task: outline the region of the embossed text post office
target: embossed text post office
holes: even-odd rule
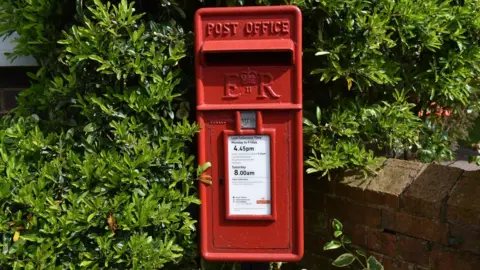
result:
[[[195,17],[195,45],[197,100],[197,121],[201,128],[198,138],[198,159],[200,164],[210,161],[212,165],[204,174],[211,176],[212,185],[200,183],[199,192],[201,201],[200,230],[201,253],[205,259],[216,261],[299,261],[303,255],[303,195],[302,94],[302,31],[300,10],[293,6],[274,6],[268,7],[207,8],[198,10]]]

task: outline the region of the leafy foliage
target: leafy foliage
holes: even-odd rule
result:
[[[361,269],[368,270],[383,270],[384,268],[381,264],[376,258],[372,256],[368,256],[366,252],[361,248],[357,246],[353,245],[351,240],[348,236],[343,233],[343,226],[341,222],[334,218],[332,222],[332,226],[334,233],[334,240],[327,242],[324,246],[323,251],[340,249],[341,248],[345,250],[346,252],[342,254],[333,261],[332,264],[337,267],[346,267],[351,265],[356,262],[361,266]]]
[[[418,142],[418,131],[420,124],[418,117],[411,113],[412,105],[407,102],[404,94],[400,92],[395,92],[395,102],[391,103],[384,101],[382,105],[360,105],[351,103],[344,106],[340,106],[329,115],[330,122],[325,123],[322,117],[321,109],[317,106],[316,118],[317,120],[315,124],[305,118],[305,131],[312,155],[305,161],[309,167],[306,173],[313,173],[321,171],[330,178],[331,171],[340,169],[359,168],[366,174],[375,172],[380,164],[380,159],[376,158],[372,150],[367,150],[365,145],[375,145],[377,150],[400,149],[405,149]]]
[[[198,127],[187,120],[188,104],[181,100],[181,75],[178,66],[186,51],[182,28],[173,23],[156,23],[135,10],[134,3],[123,0],[116,4],[104,3],[99,0],[82,2],[81,17],[76,8],[65,1],[47,0],[0,1],[2,9],[14,11],[2,16],[2,34],[18,31],[21,35],[15,54],[32,54],[44,65],[36,74],[31,74],[32,86],[22,92],[16,114],[0,119],[0,247],[4,252],[0,253],[0,266],[30,269],[84,268],[93,269],[155,269],[165,267],[171,268],[182,259],[189,260],[196,256],[194,241],[195,222],[187,209],[192,205],[200,203],[195,193],[195,179],[209,164],[197,168],[190,146]]]
[[[203,6],[266,5],[295,4],[304,11],[304,77],[305,137],[309,154],[306,158],[307,172],[330,175],[337,170],[357,168],[366,173],[375,173],[381,157],[417,157],[424,161],[450,159],[452,144],[465,137],[465,130],[478,114],[463,115],[478,108],[478,94],[480,6],[476,0],[408,0],[390,1],[336,0],[206,0],[202,1],[170,0],[105,1],[97,0],[0,0],[0,35],[20,34],[12,57],[32,54],[42,66],[36,74],[29,74],[33,84],[19,96],[19,108],[0,122],[0,249],[0,264],[25,269],[48,268],[170,268],[182,259],[188,262],[196,255],[193,238],[196,225],[187,208],[199,203],[195,193],[194,180],[211,165],[195,166],[190,142],[198,127],[189,120],[190,101],[193,96],[193,56],[186,53],[192,45],[192,18],[196,9]],[[340,229],[335,232],[336,241],[329,248],[350,245]],[[364,266],[379,270],[375,259],[365,257]],[[352,262],[352,255],[345,255],[336,263],[341,266]]]
[[[478,86],[480,51],[479,41],[480,5],[476,0],[431,0],[423,1],[411,0],[391,1],[385,0],[373,1],[351,0],[330,1],[318,0],[271,1],[267,0],[256,1],[226,0],[215,3],[229,5],[264,5],[293,4],[302,8],[304,29],[304,104],[306,140],[308,145],[306,161],[308,172],[331,176],[331,172],[348,168],[359,169],[365,173],[374,173],[381,161],[376,157],[391,157],[416,158],[426,162],[450,160],[459,140],[464,140],[479,113],[470,113],[473,107],[479,107]],[[321,108],[320,120],[317,116],[317,107]]]
[[[479,101],[476,95],[480,49],[478,32],[480,28],[479,1],[434,0],[368,1],[347,0],[335,1],[312,0],[301,3],[304,16],[304,42],[308,47],[305,51],[305,98],[307,132],[307,140],[312,150],[307,162],[310,172],[322,171],[327,174],[332,170],[348,168],[358,168],[368,173],[375,156],[418,158],[425,162],[445,160],[453,157],[451,150],[459,139],[463,139],[475,117],[463,118],[462,123],[450,119],[458,119],[457,115],[464,115],[470,106]],[[321,108],[321,117],[315,116],[316,106]],[[371,122],[377,123],[377,129],[371,129]],[[430,112],[433,103],[438,108]],[[311,125],[312,119],[316,119],[317,124]]]

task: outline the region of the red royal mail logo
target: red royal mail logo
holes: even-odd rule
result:
[[[242,95],[252,94],[251,93],[256,91],[258,99],[264,99],[268,98],[273,99],[277,99],[281,96],[277,94],[272,87],[273,77],[270,73],[263,73],[252,71],[245,71],[238,73],[229,73],[225,74],[225,78],[224,99],[238,99]]]
[[[262,197],[261,199],[256,201],[257,204],[270,204],[270,200],[266,200]]]
[[[253,72],[243,72],[239,74],[241,75],[240,76],[242,83],[243,86],[255,86],[257,85],[259,80],[257,74],[256,74]]]

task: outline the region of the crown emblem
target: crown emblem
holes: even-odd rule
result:
[[[253,86],[257,85],[258,81],[258,75],[253,72],[242,72],[240,75],[241,81],[242,79],[242,84],[245,86]]]

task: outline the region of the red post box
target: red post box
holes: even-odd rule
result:
[[[302,75],[301,12],[296,6],[274,6],[266,7],[209,8],[198,10],[195,16],[195,39],[197,106],[197,120],[201,128],[198,138],[198,157],[200,165],[210,160],[212,167],[205,172],[212,177],[212,185],[201,183],[199,189],[201,202],[200,229],[201,254],[205,259],[216,261],[279,261],[290,262],[300,260],[303,255],[303,179],[302,110]]]

